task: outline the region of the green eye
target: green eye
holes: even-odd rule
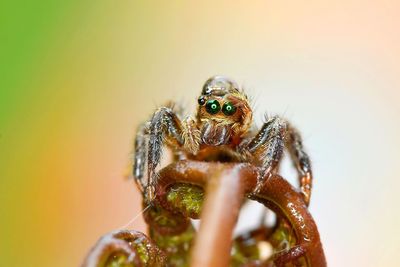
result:
[[[206,104],[206,111],[211,114],[215,114],[219,112],[220,108],[220,105],[218,101],[216,100],[208,100]]]
[[[231,102],[227,102],[223,105],[222,109],[223,113],[228,116],[232,115],[236,112],[236,108]]]

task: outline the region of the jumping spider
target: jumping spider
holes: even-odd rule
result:
[[[176,159],[188,159],[204,161],[239,162],[247,162],[259,167],[260,173],[257,187],[253,189],[255,193],[267,178],[277,172],[284,148],[287,148],[298,173],[301,192],[307,205],[309,204],[312,182],[312,177],[310,161],[308,156],[304,151],[300,134],[286,120],[276,116],[269,118],[256,134],[252,129],[253,118],[248,98],[235,82],[221,76],[214,76],[207,80],[198,99],[197,113],[195,119],[189,116],[182,120],[179,114],[174,111],[172,107],[161,107],[155,112],[150,120],[140,126],[136,135],[135,143],[133,172],[135,180],[144,196],[145,203],[150,203],[154,196],[154,190],[158,180],[155,169],[159,165],[162,154],[162,149],[165,144],[173,151]]]

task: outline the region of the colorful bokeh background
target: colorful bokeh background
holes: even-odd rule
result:
[[[128,179],[132,142],[136,126],[150,115],[155,108],[170,99],[183,102],[192,114],[201,85],[210,75],[221,74],[228,75],[245,87],[254,100],[257,126],[261,124],[264,112],[283,115],[292,121],[302,132],[315,169],[315,184],[311,210],[318,224],[330,266],[398,266],[400,243],[400,181],[399,176],[400,122],[400,33],[400,1],[137,1],[73,0],[69,1],[1,1],[0,9],[0,265],[11,267],[34,266],[79,266],[88,250],[102,234],[125,225],[140,212],[140,199],[132,181]],[[131,228],[145,230],[140,216],[130,224]],[[294,182],[293,173],[285,170],[285,174]],[[255,221],[249,215],[244,221]]]

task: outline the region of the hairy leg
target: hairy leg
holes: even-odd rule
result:
[[[312,176],[311,163],[309,157],[305,151],[302,143],[302,139],[300,133],[294,128],[290,126],[288,129],[288,133],[287,146],[298,173],[301,193],[303,194],[306,204],[309,205],[311,195],[312,183]]]
[[[148,139],[147,169],[147,177],[148,181],[145,187],[145,197],[148,201],[154,198],[154,187],[157,181],[155,169],[160,164],[163,147],[166,144],[175,147],[181,146],[183,144],[181,122],[171,108],[162,107],[157,110],[152,117],[149,124]]]
[[[256,164],[262,168],[259,178],[258,184],[255,190],[257,192],[262,185],[264,181],[269,177],[267,176],[272,174],[278,166],[283,152],[284,147],[287,128],[286,122],[280,118],[276,116],[274,116],[267,121],[263,126],[256,136],[247,144],[246,148],[247,152],[251,154],[254,159],[256,159]]]
[[[305,202],[308,206],[310,198],[312,183],[312,176],[310,159],[304,150],[301,137],[298,131],[294,128],[285,120],[276,116],[274,116],[267,121],[255,137],[247,144],[245,150],[258,160],[257,164],[263,167],[260,176],[260,180],[256,190],[262,185],[263,181],[279,167],[279,163],[281,159],[284,147],[286,146],[291,156],[299,176],[300,189],[304,197]]]
[[[147,154],[148,130],[148,123],[142,123],[138,128],[136,133],[135,140],[134,148],[133,167],[133,175],[138,186],[143,193],[146,184],[143,178],[145,173],[145,166]]]

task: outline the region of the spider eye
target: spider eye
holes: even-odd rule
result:
[[[237,108],[230,102],[226,102],[226,104],[225,102],[222,108],[223,113],[228,116],[232,115],[236,112]]]
[[[198,99],[198,104],[202,106],[203,105],[204,105],[206,101],[204,97],[202,96],[201,95]]]
[[[220,105],[218,101],[214,99],[215,100],[208,100],[206,104],[206,111],[211,114],[215,114],[219,112],[220,110]]]

